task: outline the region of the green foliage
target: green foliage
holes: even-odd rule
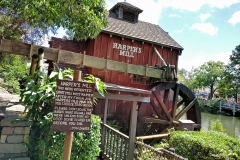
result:
[[[202,112],[206,112],[214,114],[218,114],[219,112],[220,100],[206,100],[208,101],[204,100],[200,100],[198,99],[200,109]]]
[[[188,158],[188,160],[197,160],[195,159],[202,160],[236,160],[240,159],[240,141],[236,138],[231,137],[226,134],[219,132],[215,132],[211,131],[207,132],[183,131],[176,131],[171,133],[169,142],[170,146],[171,147],[175,148],[176,153],[186,158]]]
[[[209,128],[210,131],[224,132],[225,130],[223,127],[223,126],[220,120],[218,119],[217,119],[213,121],[212,120]]]
[[[163,139],[159,142],[161,143],[158,143],[154,144],[154,148],[165,148],[165,149],[169,148],[169,144],[167,139]]]
[[[62,158],[64,142],[65,132],[54,132],[50,130],[50,126],[52,122],[52,115],[50,112],[45,118],[40,121],[35,123],[31,128],[31,133],[27,145],[29,149],[30,159],[46,160],[58,160]],[[101,137],[100,130],[100,123],[101,119],[95,115],[91,115],[91,129],[89,133],[83,133],[75,132],[72,144],[71,159],[72,160],[95,159],[95,157],[99,155],[100,150],[99,145],[100,135]]]
[[[220,80],[224,77],[225,66],[223,62],[217,61],[219,62],[210,61],[206,63],[205,63],[199,67],[200,68],[194,70],[194,75],[195,79],[194,84],[195,88],[208,87],[210,90],[209,100],[210,98],[211,100],[215,91],[218,87],[218,84]]]
[[[236,81],[239,83],[240,81],[240,69],[239,71],[240,65],[240,45],[236,46],[235,50],[232,51],[232,55],[230,57],[230,63],[227,68],[229,72],[230,73],[234,76]]]
[[[193,85],[194,79],[193,72],[193,68],[190,72],[184,69],[179,69],[178,72],[178,78],[179,82],[185,85],[192,90],[193,90],[195,89]]]
[[[80,40],[90,38],[95,38],[101,30],[101,29],[107,25],[107,14],[106,5],[104,0],[73,0],[69,1],[63,0],[5,0],[0,2],[0,37],[4,37],[10,39],[22,38],[27,41],[36,42],[38,41],[50,30],[54,31],[61,26],[66,29],[71,30],[75,33],[76,40]]]
[[[221,77],[223,78],[219,81],[218,86],[218,90],[219,96],[223,97],[227,97],[229,95],[235,95],[236,93],[236,80],[234,76],[227,70],[224,73],[224,77]]]
[[[2,86],[8,90],[8,91],[16,93],[19,93],[19,84],[18,80],[25,78],[28,73],[29,69],[29,68],[27,65],[27,61],[28,61],[26,57],[16,55],[12,55],[4,53],[3,52],[0,56],[0,78],[4,79],[4,86]]]
[[[21,100],[25,105],[26,118],[31,119],[33,122],[30,135],[28,144],[27,145],[29,149],[30,158],[40,160],[50,160],[48,159],[57,160],[62,158],[63,148],[65,133],[61,132],[54,132],[50,130],[51,122],[52,124],[53,108],[53,104],[55,95],[56,87],[56,79],[72,79],[73,70],[64,70],[63,72],[60,68],[58,72],[53,71],[49,77],[48,77],[38,70],[34,75],[27,78],[26,88],[22,91],[21,96]],[[100,150],[99,146],[100,134],[100,118],[97,116],[91,115],[91,131],[88,133],[74,133],[74,137],[72,149],[72,155],[71,159],[77,160],[88,159],[94,159],[94,157],[99,155]],[[105,90],[98,84],[105,85],[99,80],[97,80],[96,89],[97,87],[101,92]]]

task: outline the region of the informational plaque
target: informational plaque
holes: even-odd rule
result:
[[[90,116],[92,111],[93,101],[94,83],[83,82],[75,81],[61,80],[57,80],[57,88],[55,98],[55,104],[53,114],[53,122],[51,128],[54,131],[80,132],[89,132],[90,128]]]

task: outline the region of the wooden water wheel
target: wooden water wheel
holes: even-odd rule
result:
[[[178,120],[183,118],[195,122],[194,130],[200,130],[201,126],[201,115],[199,106],[195,96],[191,90],[187,87],[185,85],[174,82],[156,82],[145,88],[152,91],[151,99],[150,103],[140,103],[139,105],[137,133],[138,136],[148,135],[162,133],[166,132],[170,128],[178,128]]]

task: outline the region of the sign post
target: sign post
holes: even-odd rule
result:
[[[73,132],[90,132],[90,118],[92,110],[93,101],[94,83],[82,82],[78,81],[81,79],[81,71],[74,71],[74,81],[64,80],[57,80],[57,88],[55,98],[55,102],[53,116],[53,123],[51,127],[52,131],[66,131],[66,135],[64,145],[63,160],[70,160],[73,136]]]

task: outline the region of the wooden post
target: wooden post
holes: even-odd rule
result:
[[[134,100],[133,105],[131,111],[131,117],[130,124],[129,129],[130,127],[129,134],[129,142],[128,153],[127,158],[128,160],[132,160],[134,157],[135,140],[136,132],[137,122],[138,108],[136,100],[135,102]]]
[[[104,112],[103,121],[104,126],[106,124],[108,109],[108,100],[106,97],[105,104]],[[103,127],[102,130],[101,134],[103,135],[100,137],[105,137],[106,131],[105,127]],[[105,148],[104,147],[103,145],[104,145],[105,138],[101,138],[101,149]]]
[[[237,104],[233,104],[232,108],[233,116],[235,116],[235,112],[237,111],[235,111],[236,105]]]
[[[73,137],[73,132],[66,132],[66,134],[64,144],[63,159],[64,160],[70,160],[71,154],[72,143]],[[73,80],[76,81],[80,81],[81,79],[81,71],[74,70],[74,76]]]
[[[38,55],[34,54],[33,56],[32,54],[32,59],[30,69],[29,75],[33,75],[35,73],[36,67],[38,60]]]
[[[44,54],[44,50],[41,48],[39,48],[38,51],[38,61],[36,69],[40,71],[43,71],[43,62]]]

